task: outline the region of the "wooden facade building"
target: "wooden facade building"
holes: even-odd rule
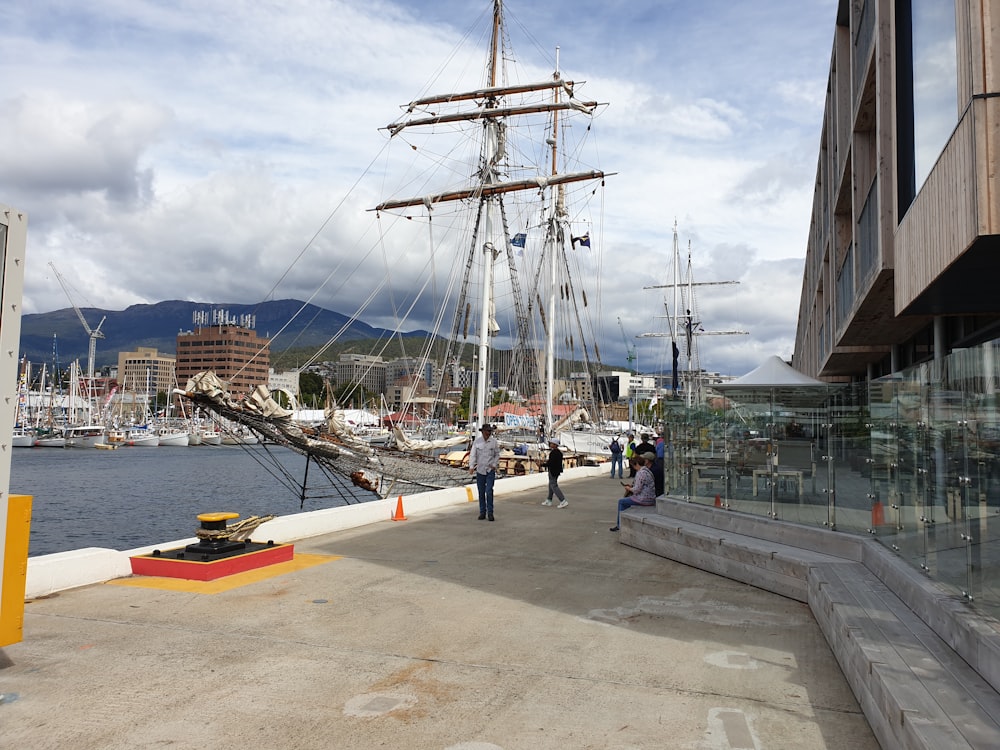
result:
[[[796,338],[794,366],[803,373],[831,381],[864,381],[943,357],[951,351],[1000,338],[1000,34],[1000,3],[990,0],[840,0],[836,22]]]

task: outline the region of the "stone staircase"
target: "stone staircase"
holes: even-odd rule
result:
[[[632,509],[622,514],[620,538],[622,543],[807,603],[817,620],[880,744],[886,748],[940,750],[958,748],[1000,748],[1000,623],[976,612],[964,600],[942,589],[871,539],[660,497],[656,509]]]

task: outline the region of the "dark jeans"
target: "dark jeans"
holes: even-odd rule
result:
[[[651,507],[648,505],[642,505],[644,504],[634,502],[629,496],[618,500],[618,510],[616,526],[620,526],[620,516],[622,511],[634,507]]]
[[[652,469],[654,480],[655,493],[658,496],[663,495],[665,486],[664,481],[664,462],[662,458],[657,458],[654,462]]]
[[[548,499],[551,500],[555,496],[561,501],[566,500],[561,490],[558,485],[558,476],[552,476],[550,473],[549,477],[548,488]]]
[[[479,505],[480,513],[485,513],[492,514],[494,506],[494,495],[493,491],[496,475],[495,469],[484,475],[477,472],[476,478],[479,500]]]

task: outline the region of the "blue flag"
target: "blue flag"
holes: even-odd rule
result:
[[[589,233],[579,237],[571,237],[571,241],[574,248],[578,242],[584,247],[590,247],[591,245],[590,240]]]
[[[518,233],[511,238],[511,246],[516,247],[524,248],[526,241],[526,233]]]

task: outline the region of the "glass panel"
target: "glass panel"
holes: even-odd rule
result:
[[[689,408],[681,402],[667,402],[662,413],[668,441],[666,471],[671,496],[739,512],[820,526],[843,532],[871,535],[914,567],[966,597],[983,611],[1000,616],[1000,567],[991,562],[1000,548],[1000,407],[996,377],[1000,369],[1000,342],[953,352],[940,364],[926,363],[869,383],[805,390],[764,387],[742,390],[720,388],[703,407]]]

